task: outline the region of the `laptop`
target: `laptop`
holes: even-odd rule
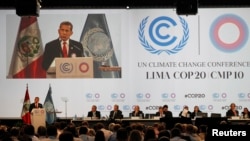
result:
[[[208,117],[208,114],[207,113],[199,112],[198,114],[197,112],[197,117],[203,117],[201,118],[205,117]]]
[[[221,117],[221,114],[219,113],[211,113],[211,118],[214,118]]]

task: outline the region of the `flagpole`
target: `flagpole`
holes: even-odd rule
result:
[[[65,117],[67,120],[67,100],[65,100]]]

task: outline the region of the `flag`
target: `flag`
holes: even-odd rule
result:
[[[23,121],[23,123],[27,124],[31,124],[31,119],[29,111],[30,103],[30,99],[28,90],[28,86],[27,86],[25,95],[22,109],[21,116],[21,117]]]
[[[56,119],[56,113],[52,98],[52,93],[51,86],[50,86],[46,97],[44,103],[44,107],[46,111],[46,122],[49,124],[55,123],[54,122]]]
[[[42,67],[41,63],[42,65],[43,50],[40,32],[36,16],[23,16],[20,23],[15,45],[10,66],[8,78],[45,78],[46,76],[46,72]]]
[[[104,64],[111,67],[114,66],[119,66],[117,60],[116,56],[114,51],[112,42],[105,14],[88,14],[82,33],[80,38],[80,42],[81,42],[84,48],[84,56],[87,57],[93,57],[94,61],[94,77],[97,78],[120,78],[120,72],[116,71],[102,71],[98,68]]]

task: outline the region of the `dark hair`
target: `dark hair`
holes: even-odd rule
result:
[[[163,105],[163,108],[168,108],[168,105]]]
[[[29,135],[34,135],[35,133],[35,129],[33,125],[25,125],[23,130],[24,132],[24,134]]]
[[[126,128],[121,127],[121,129],[120,127],[117,131],[117,135],[116,136],[117,141],[126,141],[128,138],[128,133],[126,129]]]
[[[73,124],[68,124],[68,125],[64,130],[64,131],[68,131],[71,132],[74,137],[78,137],[78,133],[75,125]]]
[[[72,133],[68,131],[63,131],[59,136],[59,141],[74,141],[74,138]]]
[[[67,25],[71,27],[72,28],[70,28],[72,32],[73,28],[73,24],[71,22],[67,21],[64,21],[60,23],[60,27],[63,25]]]
[[[144,135],[144,141],[151,140],[153,139],[154,141],[156,139],[156,135],[153,127],[149,126],[151,127],[147,127]]]
[[[49,125],[47,128],[47,135],[50,136],[57,136],[57,129],[55,125]]]
[[[175,128],[171,129],[171,138],[178,136],[181,136],[181,130],[179,128],[173,127]]]
[[[163,130],[161,130],[158,135],[158,138],[166,136],[165,137],[171,138],[170,137],[170,131],[165,129]]]
[[[87,134],[88,132],[88,128],[85,126],[81,126],[79,129],[79,134]]]
[[[142,139],[142,138],[141,134],[139,130],[134,129],[134,130],[131,131],[129,135],[129,141],[141,141]]]
[[[96,132],[95,139],[94,141],[105,141],[105,139],[104,132],[100,130],[99,130]]]
[[[37,130],[38,137],[39,136],[46,136],[47,134],[47,130],[45,126],[39,126]]]

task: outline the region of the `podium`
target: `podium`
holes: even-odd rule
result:
[[[50,75],[48,76],[47,74],[47,78],[92,78],[94,77],[93,74],[93,58],[91,57],[77,57],[73,58],[55,58],[54,64],[53,62],[51,66],[46,73]]]
[[[34,127],[35,129],[35,133],[37,133],[37,130],[39,126],[43,126],[46,127],[46,110],[43,108],[33,108],[31,112],[31,123]]]

